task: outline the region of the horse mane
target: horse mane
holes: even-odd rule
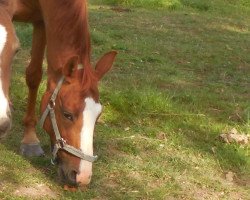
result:
[[[88,20],[87,4],[87,0],[57,0],[58,5],[56,14],[54,20],[55,18],[57,26],[55,29],[56,34],[61,38],[66,41],[69,42],[74,51],[78,54],[79,58],[79,62],[83,64],[84,68],[83,76],[82,78],[83,90],[89,88],[91,84],[96,78],[90,63],[91,49],[91,45],[89,29]],[[72,38],[71,42],[68,38]]]

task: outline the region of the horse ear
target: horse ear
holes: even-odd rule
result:
[[[112,66],[114,61],[117,54],[117,52],[116,51],[112,51],[107,53],[100,59],[99,60],[96,65],[95,68],[96,73],[99,80],[110,70]]]
[[[71,57],[70,57],[68,61],[67,60],[66,64],[63,68],[63,73],[65,77],[72,77],[74,73],[77,69],[79,57],[77,56],[73,56]]]

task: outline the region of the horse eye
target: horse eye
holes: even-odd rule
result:
[[[73,121],[74,119],[73,115],[72,114],[67,112],[63,112],[63,116],[68,120]]]

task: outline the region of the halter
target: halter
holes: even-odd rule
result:
[[[59,81],[56,87],[42,116],[39,123],[43,127],[45,120],[49,113],[53,128],[56,138],[56,142],[53,149],[52,154],[52,164],[54,164],[54,162],[57,156],[57,154],[60,149],[64,150],[69,153],[83,160],[90,161],[88,162],[93,162],[97,160],[97,156],[92,156],[84,154],[81,149],[76,149],[76,148],[72,146],[67,144],[66,140],[62,138],[57,125],[54,108],[55,106],[55,101],[57,97],[59,91],[63,83],[64,79],[64,77],[62,77]]]

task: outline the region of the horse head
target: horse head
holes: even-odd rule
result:
[[[98,61],[94,70],[90,67],[83,66],[79,62],[78,56],[73,56],[68,59],[62,70],[63,76],[56,82],[51,81],[51,87],[44,95],[42,99],[41,108],[44,118],[43,126],[47,133],[50,135],[53,155],[59,166],[59,175],[66,184],[83,186],[89,184],[92,176],[92,163],[95,159],[93,152],[93,136],[95,124],[102,111],[102,107],[99,101],[98,83],[101,79],[110,69],[117,53],[113,51],[106,54]]]

